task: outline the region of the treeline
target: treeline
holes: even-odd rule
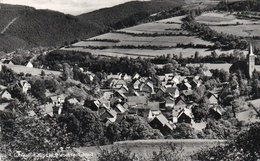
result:
[[[183,31],[171,32],[157,33],[159,32],[149,33],[144,33],[146,32],[138,33],[131,32],[121,31],[114,31],[114,33],[117,33],[129,35],[137,37],[151,37],[166,36],[194,36],[194,34]]]
[[[217,48],[221,48],[226,50],[235,49],[246,49],[248,46],[248,44],[246,40],[240,37],[234,35],[230,35],[222,33],[218,33],[217,31],[213,30],[208,26],[197,22],[192,20],[193,21],[184,21],[182,28],[194,33],[195,33],[204,40],[209,41],[215,42],[215,47]]]
[[[91,41],[105,42],[108,42],[117,43],[121,41],[118,39],[88,39],[86,40],[87,39],[81,41],[88,41],[86,42]]]
[[[260,1],[256,0],[248,0],[246,1],[242,1],[230,3],[227,4],[223,2],[219,3],[217,7],[215,7],[219,10],[230,11],[252,11],[259,12],[260,10]]]
[[[120,58],[114,57],[109,58],[95,57],[89,53],[73,51],[57,50],[52,52],[51,52],[46,55],[40,55],[36,61],[36,62],[39,66],[43,65],[45,69],[46,68],[48,67],[49,69],[58,71],[62,70],[62,65],[63,63],[67,63],[72,66],[76,64],[81,67],[82,67],[87,70],[89,70],[95,73],[97,72],[116,73],[120,73],[118,72],[125,73],[133,75],[136,71],[137,72],[142,75],[147,76],[153,72],[153,71],[149,69],[154,65],[150,62],[150,59],[144,59],[138,58],[136,59],[125,57]]]

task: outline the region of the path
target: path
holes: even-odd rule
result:
[[[15,18],[11,20],[13,21],[10,21],[7,25],[1,32],[1,34],[4,34],[7,30],[18,18],[18,17]]]

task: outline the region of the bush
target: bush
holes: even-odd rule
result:
[[[136,161],[137,159],[136,155],[135,154],[131,154],[130,150],[129,149],[125,150],[121,151],[123,150],[120,151],[118,147],[111,147],[113,148],[109,151],[110,150],[101,150],[100,154],[98,156],[98,161]]]

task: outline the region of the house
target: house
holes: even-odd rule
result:
[[[138,105],[133,106],[128,109],[128,114],[136,115],[146,118],[148,120],[152,118],[152,113],[149,107],[142,104],[138,104]]]
[[[207,97],[210,103],[210,105],[218,105],[218,95],[214,93],[210,92],[207,94]]]
[[[119,80],[113,79],[110,84],[110,88],[113,89],[118,89],[122,87],[124,84],[126,87],[127,83],[123,80]]]
[[[0,111],[4,111],[6,108],[7,107],[9,106],[10,102],[6,102],[8,103],[1,103],[0,106]]]
[[[104,93],[103,91],[102,99],[109,100],[112,98],[114,93],[111,91],[105,91]]]
[[[62,95],[51,96],[50,99],[51,103],[55,105],[53,106],[62,106],[62,105],[65,101],[65,96],[61,94]]]
[[[75,98],[70,98],[69,100],[68,98],[68,103],[72,105],[76,105],[81,103]]]
[[[192,111],[190,109],[184,108],[179,112],[178,117],[178,123],[191,123],[192,119]]]
[[[53,105],[51,104],[43,104],[45,105],[41,105],[40,108],[42,109],[42,113],[44,116],[48,116],[53,117],[54,116]]]
[[[29,83],[25,80],[20,80],[16,85],[20,88],[21,88],[23,93],[27,94],[28,90],[32,89],[31,88],[31,84]]]
[[[126,111],[126,110],[123,105],[120,104],[116,104],[113,109],[118,113],[125,113]]]
[[[10,60],[5,59],[4,61],[3,59],[3,64],[12,65],[14,65],[12,61]]]
[[[99,107],[101,106],[101,102],[98,100],[92,100],[88,101],[86,100],[84,104],[84,106],[89,108],[93,111],[98,111]]]
[[[217,120],[221,118],[222,116],[222,110],[221,106],[217,105],[214,105],[214,106],[210,108],[209,112],[211,116],[215,118]]]
[[[182,82],[182,83],[178,85],[180,91],[185,90],[191,90],[192,86],[187,82],[183,81],[185,82]]]
[[[117,112],[112,109],[105,109],[105,110],[101,112],[103,113],[99,113],[101,121],[107,121],[108,118],[110,120],[108,121],[115,122],[116,121],[117,113]]]
[[[121,91],[123,92],[121,93],[128,93],[129,92],[129,88],[125,85],[123,85],[118,89]]]
[[[175,98],[179,97],[180,93],[178,89],[178,87],[168,87],[167,89],[166,87],[166,92],[172,96],[174,98]]]
[[[124,102],[127,100],[127,96],[120,90],[116,90],[118,91],[115,91],[114,96],[118,97],[120,99]]]
[[[186,102],[183,96],[179,96],[179,97],[175,99],[175,104],[176,106],[181,105],[186,105]]]
[[[162,133],[162,134],[166,135],[170,133],[173,129],[173,128],[170,124],[166,117],[162,114],[161,114],[157,116],[149,123],[151,127],[155,129],[159,129]]]
[[[212,77],[213,74],[212,74],[210,70],[205,70],[204,72],[203,70],[203,75],[206,77]]]
[[[28,111],[27,113],[29,117],[33,117],[36,116],[36,113],[32,110]]]
[[[166,92],[166,88],[167,87],[163,86],[161,88],[160,87],[156,93],[157,98],[158,97],[162,97]]]
[[[0,94],[0,98],[2,99],[11,100],[12,98],[11,94],[6,90],[3,90]]]
[[[148,102],[147,106],[146,104],[147,108],[149,108],[151,112],[151,117],[148,117],[149,120],[153,119],[154,117],[160,114],[161,114],[160,107],[160,102]]]
[[[140,79],[141,76],[137,73],[134,73],[134,75],[132,77],[133,80],[137,80]]]
[[[202,84],[201,80],[197,79],[194,78],[191,82],[190,80],[190,84],[192,87],[192,89],[202,86],[200,85]]]
[[[31,68],[33,68],[34,67],[32,63],[31,62],[30,60],[26,65],[26,67]]]
[[[193,90],[183,90],[180,95],[181,96],[185,99],[186,103],[187,102],[193,101]]]
[[[167,95],[167,97],[165,99],[165,107],[169,107],[173,108],[175,105],[175,100],[171,95]]]
[[[132,79],[132,77],[126,74],[122,74],[120,79],[128,81]]]
[[[145,82],[147,83],[142,83],[140,87],[140,91],[143,92],[151,94],[152,94],[156,93],[154,91],[154,87],[152,83],[150,82]]]
[[[136,90],[139,90],[140,89],[141,81],[139,80],[135,80],[133,84],[133,88]]]
[[[146,98],[148,97],[142,96],[130,96],[128,97],[127,98],[127,102],[130,103],[131,102],[137,104],[144,104],[142,105],[147,104],[148,99]]]

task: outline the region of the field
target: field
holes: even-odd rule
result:
[[[118,149],[123,150],[128,149],[139,156],[140,157],[141,156],[145,159],[149,159],[154,151],[157,152],[159,151],[161,147],[168,149],[169,147],[169,143],[176,145],[178,147],[182,147],[184,155],[188,156],[201,149],[215,146],[219,144],[225,144],[225,140],[221,140],[193,139],[182,139],[178,140],[147,140],[127,141],[113,143],[120,148]],[[78,150],[84,154],[88,154],[90,157],[91,155],[90,160],[92,161],[96,161],[97,159],[97,153],[99,153],[99,148],[95,147],[86,147],[84,148],[76,149]],[[112,145],[108,145],[108,146],[99,147],[102,149],[106,149],[110,150]]]
[[[211,54],[209,47],[214,45],[214,43],[203,40],[186,31],[181,28],[183,15],[170,18],[142,24],[108,33],[91,38],[87,40],[81,41],[74,44],[68,48],[62,48],[65,50],[69,50],[89,52],[95,55],[118,57],[134,57],[132,58],[141,57],[153,57],[170,54],[180,55],[181,52],[184,57],[193,57],[196,51],[200,52],[200,56],[206,56]],[[213,29],[219,32],[241,36],[248,36],[248,31],[251,30],[253,35],[260,35],[260,29],[258,23],[260,24],[260,21],[256,20],[237,18],[234,14],[210,12],[204,13],[195,19],[200,23],[208,24]],[[183,48],[177,47],[177,44],[187,45],[191,43],[197,45],[204,45],[204,48],[191,48],[193,47]],[[217,54],[233,52],[231,51],[224,51],[216,50]],[[260,45],[259,41],[256,40],[254,45]],[[159,48],[152,48],[157,47]]]
[[[10,68],[15,72],[19,74],[19,73],[23,72],[24,74],[28,74],[26,73],[33,75],[40,75],[42,71],[44,71],[46,75],[52,74],[56,75],[60,75],[61,73],[62,72],[47,70],[35,68],[30,68],[20,65],[12,65],[4,64],[0,63],[0,66],[4,65],[8,67],[9,68]]]
[[[211,53],[208,48],[202,48],[198,49],[190,48],[177,48],[176,45],[179,44],[186,44],[186,45],[190,43],[203,45],[212,47],[213,43],[203,40],[195,36],[190,35],[187,31],[183,31],[181,28],[181,19],[185,16],[179,16],[171,18],[154,22],[146,23],[123,29],[114,32],[108,33],[91,38],[87,40],[78,42],[74,44],[69,48],[62,48],[65,50],[71,50],[78,51],[89,52],[95,55],[110,56],[125,57],[123,56],[134,57],[154,57],[162,55],[173,54],[179,55],[181,52],[183,55],[183,57],[190,57],[194,55],[195,51],[199,51],[201,54],[201,56],[210,55]],[[122,46],[130,46],[165,46],[171,48],[165,49],[158,49],[142,48],[132,49],[122,48]],[[105,49],[96,49],[96,47],[105,47]],[[117,40],[117,42],[105,41],[106,40]]]
[[[197,22],[209,25],[212,29],[218,31],[218,32],[222,32],[227,34],[231,34],[244,37],[249,36],[249,31],[252,35],[256,36],[260,36],[260,20],[237,17],[237,16],[233,14],[223,13],[208,12],[210,13],[205,13],[198,17],[196,19]]]

